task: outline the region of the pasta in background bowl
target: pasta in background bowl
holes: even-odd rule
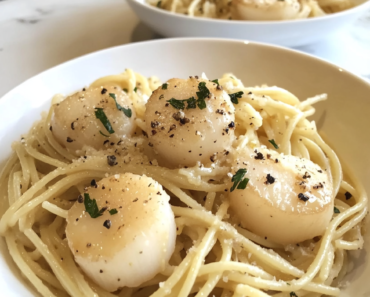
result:
[[[201,1],[161,1],[151,0],[150,4],[143,0],[128,0],[128,3],[142,21],[157,33],[166,37],[207,37],[230,38],[272,43],[285,46],[299,46],[316,42],[340,30],[356,20],[364,11],[370,7],[370,1],[364,0],[353,0],[353,7],[343,11],[322,15],[322,12],[313,1],[305,1],[313,6],[303,10],[294,8],[294,12],[281,10],[279,6],[287,3],[284,1],[271,1],[279,7],[272,9],[268,8],[264,11],[244,9],[240,10],[244,16],[248,16],[249,20],[231,20],[227,19],[232,15],[232,8],[225,4],[225,12],[220,13],[219,18],[209,18],[210,12],[204,17],[201,13],[194,16],[184,15],[188,13],[193,14],[195,7],[200,6]],[[309,18],[298,18],[308,14],[311,10],[315,11],[315,17]],[[211,10],[210,5],[204,4],[203,12]],[[189,7],[179,4],[184,3],[194,3]],[[155,6],[166,6],[167,10]],[[290,1],[292,7],[297,4]],[[240,15],[235,17],[240,18]]]
[[[179,85],[172,80],[162,85],[158,79],[145,79],[155,73],[164,82],[173,77],[188,77],[190,72],[200,77],[192,78],[202,93],[202,80],[199,75],[204,71],[211,78],[221,78],[217,81],[229,94],[234,93],[232,101],[238,109],[237,101],[247,107],[254,109],[257,94],[262,91],[259,101],[264,102],[267,114],[261,116],[266,117],[271,113],[269,104],[277,104],[262,98],[262,93],[273,98],[279,94],[281,100],[294,106],[299,102],[289,93],[280,89],[268,89],[244,88],[237,77],[247,86],[263,85],[277,85],[290,91],[300,98],[307,98],[315,94],[327,93],[329,100],[317,104],[315,119],[318,130],[326,134],[330,144],[338,154],[345,168],[347,163],[365,186],[365,190],[369,191],[366,174],[369,165],[362,146],[370,143],[369,135],[363,132],[361,128],[369,124],[366,114],[367,97],[370,91],[370,85],[359,78],[335,66],[310,56],[272,46],[236,41],[214,40],[167,40],[141,43],[109,49],[77,59],[40,74],[21,85],[3,97],[0,102],[2,119],[7,124],[0,128],[0,138],[3,143],[9,143],[1,148],[2,162],[9,157],[11,141],[19,140],[21,134],[27,133],[35,121],[40,119],[40,111],[48,111],[52,96],[61,92],[67,95],[84,88],[79,94],[90,91],[86,86],[99,87],[109,82],[119,83],[134,100],[135,109],[126,104],[115,89],[99,89],[99,96],[106,96],[107,102],[124,113],[128,119],[136,113],[136,117],[140,119],[144,115],[141,109],[141,98],[146,101],[152,90],[156,89],[159,100],[163,99],[167,91],[173,92]],[[354,251],[349,253],[350,257],[347,276],[342,283],[341,296],[351,296],[365,293],[367,289],[366,276],[370,268],[370,264],[364,261],[367,247],[365,242],[365,251]],[[13,266],[2,240],[2,255],[0,267],[3,277],[0,282],[6,296],[34,296],[33,290],[19,276],[19,272],[12,273],[9,268]],[[97,168],[121,168],[121,164],[115,167],[114,160],[100,159],[99,154],[94,154],[87,158],[83,166],[93,165]],[[310,105],[325,99],[325,95],[310,99],[300,107],[308,116],[314,112]],[[150,122],[150,129],[158,132],[150,132],[149,140],[156,146],[155,138],[161,133],[155,119]],[[132,68],[143,75],[134,74],[130,69],[120,76],[108,76],[102,80],[94,81],[99,77],[121,72],[123,67]],[[216,82],[206,84],[211,93],[220,92],[221,88],[216,86]],[[72,139],[61,139],[74,150],[73,146],[79,139],[71,136]],[[197,201],[183,200],[191,206],[186,212],[198,209]],[[289,150],[280,137],[276,136],[276,142],[281,145],[281,150]],[[118,132],[113,120],[113,126],[102,131],[101,139],[106,140],[104,134],[113,128]],[[68,129],[78,131],[79,123],[68,123]],[[56,132],[58,125],[55,120],[52,125],[54,129],[47,129],[46,134]],[[255,238],[263,245],[278,249],[278,246]],[[166,108],[174,109],[179,103],[171,100]],[[284,244],[291,239],[281,237],[273,240]],[[352,172],[345,169],[345,179],[353,179]],[[273,150],[276,144],[267,142],[270,137],[262,142]],[[179,208],[174,208],[178,216],[187,215]],[[235,123],[240,123],[241,115],[237,110]],[[46,204],[45,208],[52,212],[59,211]],[[58,167],[61,161],[47,159]],[[349,105],[348,99],[354,92],[356,95]],[[258,127],[258,113],[252,121]],[[163,60],[157,57],[162,55],[166,61],[166,67],[163,67]],[[225,211],[225,206],[220,206],[219,215]],[[140,166],[129,169],[135,174]],[[229,274],[230,282],[235,281],[235,276]],[[226,284],[229,278],[225,274],[223,279]],[[112,120],[113,113],[105,113]],[[221,75],[231,70],[234,74]],[[138,126],[146,129],[139,120]],[[129,83],[136,79],[135,86]],[[52,108],[63,108],[61,104]],[[343,205],[336,205],[341,211]],[[242,89],[246,94],[238,94]],[[168,139],[176,139],[176,134]],[[100,187],[92,183],[92,188]],[[171,188],[170,184],[166,184],[165,188]],[[197,101],[200,110],[202,103]],[[169,179],[178,177],[168,175]],[[61,100],[57,96],[55,103]],[[190,101],[185,101],[189,108]],[[225,54],[230,57],[224,60]],[[3,204],[1,211],[6,210]],[[66,152],[67,159],[71,156]],[[292,271],[293,275],[300,272]],[[37,258],[37,253],[31,256]],[[286,60],[290,62],[286,67]],[[263,153],[266,158],[269,154]]]

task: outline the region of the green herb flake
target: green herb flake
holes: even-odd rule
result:
[[[268,140],[274,147],[275,149],[279,149],[279,147],[276,143],[274,139],[270,139],[272,140]]]
[[[290,292],[290,297],[298,297],[295,292]]]
[[[169,102],[174,108],[179,109],[184,109],[185,107],[185,105],[184,100],[178,100],[173,98],[169,100],[166,101]]]
[[[132,110],[129,108],[125,108],[123,107],[119,104],[118,103],[116,99],[116,95],[113,93],[109,93],[109,96],[114,99],[116,106],[118,110],[123,111],[124,114],[129,118],[131,118],[132,114]]]
[[[229,94],[230,99],[232,103],[237,104],[239,103],[238,98],[241,98],[244,93],[243,91],[239,91],[239,92],[231,94]]]
[[[109,133],[109,134],[113,134],[115,132],[112,127],[107,117],[102,108],[95,108],[95,115],[97,119],[99,119]]]
[[[162,88],[163,90],[167,90],[168,84],[169,83],[164,83],[163,85],[162,83]],[[160,2],[161,2],[161,1],[160,0]]]
[[[249,181],[249,179],[247,178],[245,178],[238,184],[237,189],[245,189]]]
[[[109,212],[112,216],[113,215],[118,213],[117,209],[114,208],[114,209],[109,210]]]
[[[338,208],[334,207],[334,213],[339,214],[340,212],[340,210]]]
[[[108,137],[110,136],[105,134],[101,131],[99,131],[100,134],[106,137]]]
[[[198,86],[198,88],[199,92],[196,92],[196,93],[198,97],[198,99],[203,99],[207,98],[210,94],[210,92],[208,88],[206,86],[206,82],[200,82]]]
[[[196,107],[197,100],[193,97],[190,98],[186,100],[187,104],[187,109],[195,109]]]
[[[128,89],[126,88],[125,88],[122,90],[126,93],[128,93]]]
[[[159,8],[161,8],[161,2],[163,1],[158,1],[156,6]],[[281,1],[282,0],[280,0],[280,1]]]
[[[214,79],[216,80],[212,80],[212,82],[217,84],[218,86],[219,84],[218,79]]]
[[[185,103],[187,103],[187,109],[193,109],[197,106],[201,109],[202,109],[206,108],[206,104],[205,99],[206,98],[210,95],[210,91],[209,90],[206,86],[206,82],[200,82],[198,86],[198,88],[199,92],[196,92],[198,99],[196,99],[192,97],[188,99],[180,100],[173,98],[169,100],[167,100],[174,108],[179,109],[184,109],[185,107]]]
[[[134,90],[134,92],[137,92],[137,87],[135,87]]]
[[[243,169],[239,169],[232,178],[231,181],[234,183],[230,190],[230,192],[234,191],[236,189],[234,188],[241,189],[245,189],[249,181],[249,179],[244,177],[247,172],[247,169],[241,168]]]
[[[91,218],[95,218],[99,217],[103,214],[106,209],[107,208],[102,208],[100,211],[98,207],[95,199],[90,199],[90,195],[88,193],[84,193],[84,203],[86,211],[90,216]]]

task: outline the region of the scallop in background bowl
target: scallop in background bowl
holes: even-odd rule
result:
[[[370,8],[370,0],[354,0],[356,6],[348,10],[319,17],[305,19],[278,21],[247,21],[225,20],[195,17],[191,17],[181,14],[171,12],[151,6],[144,0],[127,0],[130,6],[142,21],[153,30],[159,34],[166,37],[211,37],[239,39],[270,43],[289,47],[310,44],[325,38],[349,25],[353,22],[365,11]]]
[[[314,118],[319,129],[324,132],[335,150],[360,178],[369,194],[370,158],[366,155],[370,144],[370,134],[366,130],[370,125],[369,111],[370,107],[370,84],[358,77],[336,66],[303,53],[274,46],[242,41],[215,39],[164,39],[155,41],[131,44],[96,52],[71,61],[46,71],[26,81],[8,93],[0,99],[0,164],[4,164],[11,152],[11,144],[30,129],[34,121],[40,119],[41,112],[49,109],[52,97],[58,93],[67,94],[81,89],[100,77],[111,74],[120,73],[127,67],[146,76],[156,75],[163,81],[173,77],[185,78],[191,75],[200,75],[203,71],[212,79],[219,77],[226,72],[232,72],[248,86],[266,84],[279,86],[292,92],[302,100],[313,95],[324,93],[328,94],[329,100],[315,105],[317,112]],[[24,280],[11,258],[3,238],[0,236],[0,295],[5,297],[26,297],[39,296],[29,283]],[[365,238],[364,250],[350,252],[353,268],[346,278],[350,285],[341,292],[340,297],[369,296],[370,291],[368,277],[370,273],[370,262],[367,255],[370,251],[369,239],[370,231]],[[0,216],[5,212],[5,205],[0,198]]]

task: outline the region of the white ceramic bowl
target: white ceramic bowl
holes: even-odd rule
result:
[[[370,85],[360,78],[331,64],[308,55],[278,47],[240,41],[209,39],[166,39],[162,40],[126,45],[97,52],[68,62],[44,72],[28,80],[11,91],[0,100],[0,163],[4,162],[11,152],[10,144],[30,129],[33,122],[40,118],[40,112],[48,110],[52,96],[58,93],[69,93],[80,89],[102,76],[121,72],[126,68],[131,68],[146,76],[157,75],[163,80],[173,77],[186,77],[204,72],[211,78],[217,78],[225,72],[232,72],[250,86],[262,84],[277,85],[293,92],[302,99],[307,97],[326,92],[329,96],[329,100],[318,104],[316,118],[318,127],[325,132],[336,150],[358,175],[369,193],[370,159],[367,154],[370,143],[370,134],[367,130],[370,125],[369,109],[370,105]],[[21,277],[10,258],[2,237],[0,243],[0,296],[9,297],[21,296],[25,297],[38,296],[32,288]],[[370,262],[365,256],[370,250],[370,246],[365,243],[365,250],[353,253],[355,269],[346,277],[352,284],[342,293],[340,297],[361,296],[369,292],[368,277],[370,273]],[[0,216],[5,209],[0,209]]]
[[[266,42],[284,46],[299,46],[315,42],[332,34],[355,21],[363,12],[370,8],[370,0],[354,0],[357,6],[348,10],[321,17],[297,20],[277,21],[245,21],[223,20],[194,17],[189,17],[185,15],[172,13],[168,11],[151,6],[144,0],[127,0],[128,3],[142,21],[156,32],[166,37],[213,37],[239,39],[262,42]]]

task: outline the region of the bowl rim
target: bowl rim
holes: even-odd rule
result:
[[[300,23],[313,22],[322,20],[326,20],[352,14],[360,13],[360,11],[370,8],[370,0],[366,0],[360,4],[353,7],[349,9],[335,13],[329,14],[322,16],[310,18],[283,20],[258,21],[238,20],[232,20],[218,19],[199,17],[191,17],[179,13],[175,13],[162,9],[150,5],[143,0],[144,3],[140,1],[136,0],[127,0],[128,3],[134,3],[146,9],[150,10],[163,16],[178,18],[185,20],[196,21],[194,22],[213,24],[227,24],[231,26],[242,25],[260,25],[265,26],[274,25],[274,26],[287,24],[294,23]]]
[[[346,69],[319,57],[294,49],[268,43],[245,40],[241,39],[217,38],[209,37],[179,37],[177,38],[165,38],[131,43],[110,47],[94,51],[90,53],[82,55],[49,68],[27,79],[10,90],[0,97],[0,110],[5,107],[5,106],[12,97],[15,92],[24,85],[46,73],[54,71],[57,68],[66,67],[70,64],[75,63],[76,60],[86,59],[99,53],[119,50],[122,48],[135,47],[139,47],[143,45],[161,43],[164,45],[167,43],[179,43],[197,42],[201,43],[203,42],[240,43],[249,44],[253,45],[291,53],[305,58],[317,60],[327,66],[336,68],[344,72],[363,83],[370,89],[370,81],[360,75]],[[369,4],[370,0],[368,0]],[[137,0],[130,0],[135,1]]]

